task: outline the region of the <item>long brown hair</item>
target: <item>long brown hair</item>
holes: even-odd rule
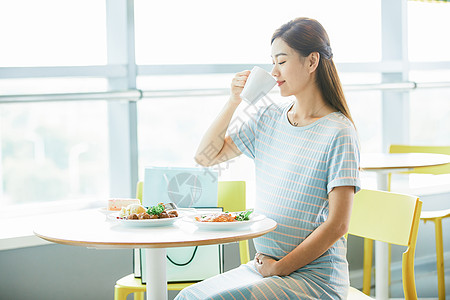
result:
[[[280,38],[303,57],[307,56],[314,51],[320,53],[320,58],[316,73],[316,82],[325,100],[330,106],[344,114],[352,123],[354,123],[349,110],[338,74],[332,58],[333,56],[328,35],[324,28],[318,21],[308,18],[296,18],[283,25],[275,31],[272,37],[271,44],[275,39]]]

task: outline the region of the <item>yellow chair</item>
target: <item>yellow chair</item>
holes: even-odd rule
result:
[[[442,219],[445,218],[450,217],[450,209],[444,209],[446,210],[430,211],[422,211],[420,219],[425,222],[430,221],[434,222],[435,226],[435,238],[437,263],[438,285],[438,296],[440,300],[445,299],[445,277],[443,251]],[[450,155],[450,146],[425,146],[403,145],[391,145],[389,151],[391,153],[426,153],[445,154]],[[373,243],[369,240],[365,240],[364,267],[364,286],[363,291],[370,293],[371,271],[372,263]],[[435,175],[446,174],[450,174],[450,164],[444,164],[446,165],[414,168],[412,171],[402,172],[402,174],[430,174]],[[391,190],[391,174],[389,174],[389,190]]]
[[[226,211],[242,211],[246,209],[245,196],[246,192],[245,187],[245,181],[223,181],[218,183],[218,207],[222,207]],[[130,274],[116,281],[114,296],[114,300],[126,300],[128,294],[134,293],[134,300],[143,300],[146,289],[146,285],[142,283],[140,278],[135,278],[134,274]],[[250,259],[248,240],[238,242],[239,244],[240,260],[241,264],[246,264]],[[168,290],[181,290],[184,288],[196,283],[197,282],[183,282],[181,283],[168,283]],[[136,197],[142,201],[143,182],[138,182],[137,189],[137,195]]]
[[[413,299],[417,299],[414,274],[414,256],[422,203],[417,197],[413,196],[382,191],[368,190],[363,189],[355,195],[351,218],[349,226],[349,234],[366,238],[408,247],[403,254],[402,263],[402,274],[404,295],[406,300]],[[348,298],[350,300],[359,299],[373,299],[362,292],[350,286]]]

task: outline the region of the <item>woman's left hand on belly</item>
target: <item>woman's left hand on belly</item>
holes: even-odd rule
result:
[[[260,253],[256,253],[254,262],[256,268],[260,274],[264,277],[278,275],[276,271],[276,267],[277,261],[272,258],[267,256]]]

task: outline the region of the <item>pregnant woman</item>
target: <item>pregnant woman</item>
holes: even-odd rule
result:
[[[255,212],[265,215],[277,221],[278,225],[276,230],[253,241],[257,252],[254,260],[247,264],[194,285],[181,291],[176,299],[346,299],[349,283],[348,266],[346,258],[346,241],[343,235],[347,232],[354,193],[360,189],[359,168],[359,148],[357,135],[334,63],[328,35],[319,22],[306,18],[298,18],[287,23],[275,31],[271,40],[273,65],[272,74],[277,80],[282,97],[293,96],[291,102],[284,104],[272,104],[262,108],[234,132],[225,134],[236,109],[241,102],[240,95],[250,72],[244,71],[237,74],[232,81],[230,98],[204,135],[195,158],[200,165],[209,166],[231,159],[243,153],[254,160],[256,180]],[[204,156],[205,149],[218,149],[215,155]]]

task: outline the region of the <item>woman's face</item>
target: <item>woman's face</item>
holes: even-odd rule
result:
[[[307,85],[311,82],[312,78],[310,71],[308,67],[309,63],[308,64],[309,59],[306,57],[302,57],[284,41],[280,37],[274,40],[272,47],[272,54],[273,68],[271,73],[276,79],[282,96],[300,95]]]

